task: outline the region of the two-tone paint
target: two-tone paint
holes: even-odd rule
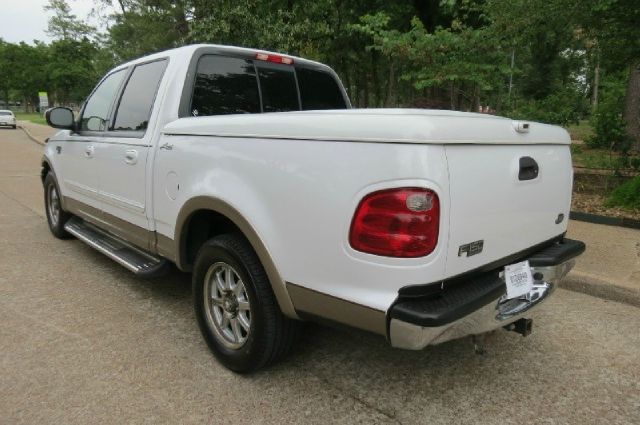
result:
[[[168,63],[144,138],[111,138],[107,134],[88,137],[63,131],[51,138],[45,150],[45,162],[55,173],[67,209],[141,247],[169,259],[185,270],[189,270],[184,233],[191,217],[200,211],[212,211],[227,218],[249,239],[267,271],[282,311],[290,317],[313,316],[340,322],[382,334],[387,332],[386,314],[402,287],[437,282],[463,273],[564,233],[568,222],[555,222],[560,213],[568,217],[572,176],[568,134],[561,128],[534,123],[526,125],[499,117],[444,111],[402,110],[353,110],[242,115],[190,118],[183,113],[195,55],[202,52],[245,53],[249,50],[214,46],[189,46],[121,65],[126,69],[142,61],[166,59]],[[439,239],[435,251],[422,258],[388,258],[355,251],[348,243],[349,228],[356,207],[364,196],[377,190],[402,187],[423,187],[433,190],[439,197],[441,210]],[[534,157],[541,168],[537,178],[527,181],[518,180],[519,158]],[[483,239],[483,252],[472,256],[458,256],[459,246]],[[127,160],[134,149],[139,154],[134,165]],[[332,72],[324,65],[305,61]]]

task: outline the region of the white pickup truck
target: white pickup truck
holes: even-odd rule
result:
[[[50,125],[62,130],[48,141],[41,166],[48,223],[56,238],[77,237],[142,277],[163,274],[171,263],[192,274],[195,311],[204,339],[218,359],[233,371],[250,372],[281,358],[291,346],[300,320],[319,320],[349,325],[385,336],[393,347],[416,349],[468,335],[478,335],[503,327],[526,335],[532,328],[528,313],[551,293],[585,247],[582,242],[565,239],[572,187],[572,169],[568,133],[558,127],[479,114],[405,109],[353,109],[337,76],[328,66],[300,58],[258,50],[212,45],[195,45],[155,54],[118,66],[106,75],[85,102],[77,120],[68,108],[53,108],[45,114]]]

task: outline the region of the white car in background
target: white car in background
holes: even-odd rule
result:
[[[0,110],[0,126],[10,126],[14,129],[16,129],[16,120],[15,116],[12,111],[8,110]]]

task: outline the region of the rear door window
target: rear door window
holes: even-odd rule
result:
[[[297,78],[300,90],[300,94],[302,106],[302,110],[345,109],[347,106],[344,97],[336,79],[330,73],[304,68],[297,68]]]
[[[257,80],[254,67],[251,61],[243,59],[213,55],[203,55],[198,62],[191,108],[191,116],[202,116],[232,114],[257,113],[261,111]]]
[[[263,112],[279,112],[296,111],[300,110],[297,88],[296,87],[296,79],[293,67],[286,65],[256,64],[258,71],[259,80],[262,97]]]
[[[120,131],[135,131],[143,133],[147,128],[153,105],[160,82],[167,64],[167,60],[160,60],[136,66],[131,75],[123,92],[116,114],[113,130]]]

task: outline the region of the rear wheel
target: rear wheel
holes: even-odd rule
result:
[[[193,276],[194,305],[199,326],[204,338],[212,352],[223,365],[232,370],[240,373],[251,372],[271,364],[284,356],[292,346],[298,323],[285,317],[280,310],[263,267],[249,243],[240,235],[228,234],[216,237],[205,243],[198,253]]]
[[[44,192],[45,210],[49,227],[52,234],[59,239],[69,239],[71,236],[63,227],[72,215],[62,209],[60,193],[55,179],[52,173],[48,173],[44,182]]]

